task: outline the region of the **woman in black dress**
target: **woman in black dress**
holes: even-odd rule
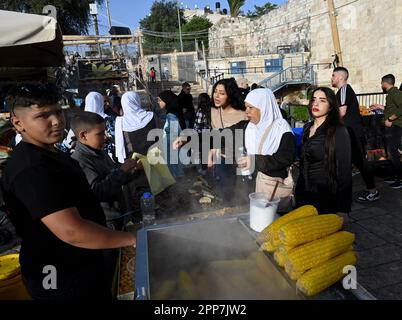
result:
[[[298,205],[310,204],[316,207],[320,214],[333,213],[337,213],[344,217],[351,211],[352,187],[351,148],[348,132],[341,122],[334,92],[330,88],[320,87],[315,90],[309,106],[310,113],[314,120],[305,125],[303,132],[303,139],[300,163],[300,174],[296,188],[296,198]]]

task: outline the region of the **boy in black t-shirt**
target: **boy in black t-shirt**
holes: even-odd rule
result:
[[[22,240],[20,255],[21,271],[24,283],[34,299],[111,299],[111,292],[105,272],[101,249],[115,248],[135,245],[135,235],[130,233],[114,231],[105,227],[105,217],[102,209],[86,180],[85,176],[77,162],[55,149],[54,144],[62,140],[65,125],[61,107],[58,103],[60,96],[56,88],[50,85],[20,85],[8,92],[7,101],[10,107],[11,120],[15,128],[23,136],[23,141],[15,148],[3,174],[2,181],[5,202],[10,218]]]

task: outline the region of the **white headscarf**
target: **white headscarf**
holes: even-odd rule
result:
[[[267,128],[272,124],[273,124],[269,133],[262,147],[261,155],[271,155],[277,152],[281,140],[284,133],[293,131],[287,121],[283,119],[275,98],[274,95],[270,89],[255,89],[248,94],[244,101],[261,110],[260,111],[261,115],[259,123],[256,125],[250,122],[247,126],[245,134],[245,142],[248,155],[249,154],[258,154],[258,151],[261,140]]]
[[[103,95],[97,92],[89,92],[85,99],[85,111],[96,113],[104,118],[108,117],[107,116],[104,111],[104,100]]]
[[[115,144],[116,156],[120,163],[124,163],[126,156],[124,140],[123,131],[128,132],[133,132],[143,128],[153,119],[154,113],[144,110],[141,106],[141,100],[139,95],[135,92],[128,92],[123,95],[121,101],[123,112],[123,116],[116,118],[115,127]]]

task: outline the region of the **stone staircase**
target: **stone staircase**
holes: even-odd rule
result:
[[[259,84],[267,88],[270,88],[274,93],[280,90],[285,87],[296,85],[311,85],[315,83],[315,74],[313,68],[310,64],[306,66],[294,67],[290,67],[261,81]]]

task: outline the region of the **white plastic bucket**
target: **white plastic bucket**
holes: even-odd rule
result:
[[[250,226],[254,231],[260,232],[274,221],[278,217],[276,213],[280,199],[275,197],[272,201],[269,201],[270,196],[265,193],[252,193],[249,195],[250,201]]]

